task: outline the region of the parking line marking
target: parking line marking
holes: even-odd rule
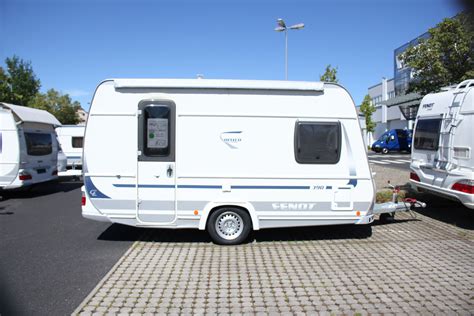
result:
[[[388,162],[384,162],[375,160],[370,160],[371,163],[382,164],[390,164]]]
[[[402,162],[395,160],[381,160],[388,163],[403,164],[405,163],[403,162]]]

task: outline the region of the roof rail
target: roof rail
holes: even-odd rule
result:
[[[461,90],[470,87],[474,87],[474,79],[468,79],[463,81],[456,86],[456,90]]]
[[[114,79],[114,84],[116,89],[139,88],[153,88],[158,89],[162,88],[183,89],[224,89],[247,90],[286,90],[309,91],[324,91],[324,82],[318,82],[290,81],[242,80],[231,80],[197,79]]]

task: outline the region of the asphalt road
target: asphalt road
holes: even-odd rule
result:
[[[375,153],[369,150],[368,155],[369,163],[375,165],[383,167],[393,168],[401,170],[410,170],[410,161],[411,157],[410,153],[403,152],[401,153],[388,153],[390,154]]]
[[[4,197],[0,202],[0,315],[62,315],[71,314],[74,310],[139,236],[143,230],[125,226],[91,221],[82,218],[80,208],[80,182],[71,182],[49,183],[39,186],[28,192],[0,193]]]

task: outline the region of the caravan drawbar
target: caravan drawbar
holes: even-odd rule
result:
[[[214,242],[222,244],[236,244],[245,240],[250,231],[267,228],[343,224],[368,224],[372,222],[375,190],[354,102],[348,92],[337,84],[316,82],[160,79],[110,79],[99,84],[92,101],[84,138],[82,215],[86,218],[135,226],[169,228],[193,228],[208,231]]]

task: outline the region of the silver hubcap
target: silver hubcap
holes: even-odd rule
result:
[[[216,221],[215,225],[216,231],[219,236],[224,239],[229,240],[235,239],[240,236],[243,230],[244,224],[242,218],[237,214],[231,211],[227,211],[219,215]]]

